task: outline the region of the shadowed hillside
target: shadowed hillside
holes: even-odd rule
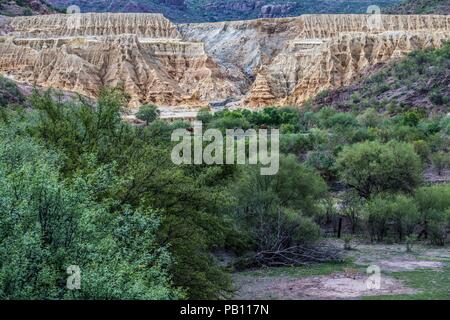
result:
[[[389,13],[396,14],[450,14],[450,0],[407,0],[400,4],[392,7],[389,11]]]
[[[27,16],[31,15],[44,14],[54,13],[57,11],[53,7],[44,0],[0,0],[0,15],[13,16],[19,16],[23,15]]]
[[[399,0],[378,0],[374,1],[364,0],[349,1],[345,0],[291,0],[287,1],[281,0],[164,0],[72,0],[49,0],[49,2],[59,8],[65,8],[71,5],[76,5],[80,6],[82,12],[132,12],[163,13],[166,17],[175,22],[209,22],[235,20],[242,20],[260,18],[266,18],[296,16],[301,14],[318,13],[366,13],[369,5],[377,5],[383,8],[399,2]]]
[[[367,72],[366,79],[356,84],[336,90],[324,92],[317,97],[313,103],[316,108],[330,105],[346,110],[374,107],[396,113],[408,108],[425,108],[429,110],[449,112],[450,108],[450,97],[449,93],[450,83],[450,44],[448,43],[440,49],[429,49],[413,52],[404,59],[383,65],[372,66]]]

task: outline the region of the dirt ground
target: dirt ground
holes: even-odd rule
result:
[[[249,300],[277,299],[290,300],[354,299],[364,296],[410,294],[415,293],[415,290],[406,287],[400,282],[392,278],[383,276],[381,279],[381,285],[380,289],[369,289],[367,285],[368,277],[361,274],[351,278],[343,273],[337,273],[326,276],[316,276],[300,278],[286,277],[264,277],[242,276],[236,275],[234,279],[238,286],[235,298]]]
[[[235,299],[246,299],[251,300],[270,299],[315,300],[358,299],[365,296],[415,294],[417,290],[407,287],[400,281],[389,276],[389,272],[402,272],[420,269],[439,269],[450,262],[450,250],[446,248],[433,248],[422,246],[416,246],[411,254],[406,252],[404,245],[371,245],[357,245],[354,250],[346,252],[347,257],[354,261],[354,267],[346,269],[341,272],[336,272],[327,275],[298,277],[286,274],[278,274],[269,276],[256,272],[235,273],[233,277],[236,290]],[[377,266],[381,272],[380,285],[375,290],[369,283],[371,275],[364,271],[369,266]]]
[[[432,269],[441,268],[444,264],[442,260],[450,259],[450,253],[448,248],[432,248],[419,245],[416,246],[411,253],[407,253],[404,245],[376,245],[369,244],[365,245],[360,245],[356,246],[355,250],[352,250],[346,254],[355,260],[355,264],[363,266],[371,265],[375,265],[379,266],[382,272],[393,272],[410,271],[418,269]]]

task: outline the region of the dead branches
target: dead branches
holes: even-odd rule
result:
[[[302,246],[298,245],[287,248],[282,248],[274,250],[262,250],[257,252],[242,259],[238,264],[241,267],[270,267],[293,266],[305,265],[313,263],[334,262],[341,262],[343,259],[341,255],[341,250],[336,247],[328,245],[306,246]]]

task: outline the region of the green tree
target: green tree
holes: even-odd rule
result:
[[[142,105],[136,115],[137,118],[141,120],[146,122],[146,125],[148,125],[152,122],[156,120],[159,116],[160,113],[156,105]]]
[[[0,298],[5,299],[171,299],[184,297],[182,292],[173,288],[168,272],[173,260],[166,248],[159,245],[156,238],[160,222],[156,213],[149,208],[144,212],[126,210],[110,215],[108,203],[93,201],[99,186],[96,178],[100,178],[109,171],[101,168],[87,177],[77,177],[73,183],[62,180],[59,172],[61,157],[57,154],[46,150],[28,138],[10,138],[0,137],[0,144],[0,244]],[[81,289],[72,291],[66,289],[67,268],[72,265],[77,265],[81,272]],[[107,184],[107,180],[99,179],[102,184]]]
[[[202,122],[205,125],[209,124],[213,119],[214,117],[212,113],[210,112],[209,108],[203,108],[198,112],[197,116],[197,120]]]
[[[364,211],[366,224],[372,241],[382,241],[391,233],[396,235],[397,240],[401,241],[412,234],[415,226],[419,223],[419,213],[413,199],[402,195],[377,195],[366,204]]]
[[[436,171],[437,171],[438,175],[442,175],[443,171],[447,169],[450,165],[450,153],[448,152],[441,151],[431,155],[431,161]]]
[[[317,203],[326,196],[326,186],[323,180],[309,168],[298,163],[295,157],[291,155],[280,157],[280,170],[278,174],[273,176],[261,176],[258,167],[252,166],[246,167],[242,173],[241,177],[234,188],[234,194],[237,199],[236,218],[240,225],[252,238],[258,250],[274,249],[278,246],[282,247],[314,241],[319,237],[319,227],[309,218],[318,213],[322,208]]]
[[[345,147],[338,157],[336,167],[343,182],[358,192],[361,197],[369,198],[374,194],[384,191],[400,191],[411,192],[420,183],[422,170],[420,159],[410,144],[394,141],[384,144],[377,142],[364,142]]]
[[[421,224],[423,229],[419,236],[429,239],[435,244],[440,245],[444,245],[447,238],[447,229],[450,224],[449,214],[450,206],[450,184],[446,184],[442,185],[438,185],[427,187],[423,187],[416,190],[414,197],[421,216]]]
[[[175,287],[185,289],[188,297],[197,299],[220,298],[228,294],[231,288],[230,277],[214,262],[210,248],[223,244],[232,228],[225,228],[224,215],[220,209],[229,201],[227,195],[223,190],[223,185],[234,171],[228,166],[210,168],[202,166],[178,166],[172,163],[170,157],[172,146],[170,139],[171,127],[159,126],[160,130],[155,130],[158,122],[145,127],[133,126],[121,121],[120,112],[126,102],[119,89],[104,89],[94,106],[85,101],[70,104],[53,100],[49,93],[37,94],[32,98],[33,106],[37,111],[36,120],[30,123],[28,130],[34,137],[51,148],[56,148],[63,154],[62,177],[73,180],[77,173],[86,176],[104,166],[111,168],[112,177],[99,179],[107,182],[108,187],[99,189],[94,196],[96,200],[109,203],[108,214],[113,215],[126,210],[140,211],[144,208],[152,208],[160,213],[160,226],[157,232],[157,241],[163,247],[168,247],[174,262],[169,268],[169,275]]]
[[[311,166],[315,168],[321,175],[323,177],[328,181],[332,180],[335,176],[336,172],[335,171],[335,162],[336,160],[334,156],[331,152],[323,151],[314,151],[308,154],[307,163]]]

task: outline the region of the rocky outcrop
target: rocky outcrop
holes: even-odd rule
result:
[[[262,18],[269,18],[280,17],[288,15],[292,12],[293,9],[297,7],[297,3],[289,2],[281,4],[270,4],[264,5],[261,7],[259,17]]]
[[[245,106],[260,107],[272,104],[284,105],[289,104],[299,105],[322,90],[337,87],[348,84],[356,79],[362,70],[371,65],[401,56],[413,50],[431,46],[441,46],[444,41],[450,38],[450,16],[398,16],[340,15],[307,15],[294,18],[273,19],[207,24],[191,24],[179,26],[179,30],[186,38],[205,42],[206,52],[222,64],[243,71],[249,83],[259,82],[248,86],[248,92],[242,101]]]
[[[57,11],[45,1],[41,0],[2,0],[0,3],[0,15],[14,16],[29,15],[35,15],[55,13]]]
[[[387,9],[387,13],[392,14],[450,14],[450,0],[405,0],[399,4],[391,7]]]
[[[152,102],[166,107],[216,105],[221,101],[240,101],[240,106],[259,107],[270,105],[299,105],[322,90],[336,88],[349,84],[360,76],[361,72],[369,66],[401,56],[416,49],[441,46],[444,41],[450,38],[450,16],[379,16],[379,20],[367,15],[308,15],[292,18],[197,24],[174,25],[160,14],[106,14],[52,15],[37,17],[4,18],[0,23],[0,28],[4,34],[0,39],[0,72],[16,80],[47,87],[54,87],[95,97],[102,86],[122,85],[132,98],[131,106]]]
[[[102,86],[111,86],[122,85],[131,97],[131,107],[146,103],[154,103],[165,106],[197,106],[206,105],[208,101],[241,94],[238,88],[225,68],[220,66],[206,55],[203,44],[199,42],[182,41],[180,33],[169,21],[160,15],[144,14],[83,14],[81,15],[51,15],[43,17],[25,17],[10,19],[9,24],[12,29],[0,42],[0,71],[15,80],[77,92],[93,97],[97,95]]]
[[[50,38],[75,37],[112,36],[127,34],[133,34],[140,38],[156,38],[181,39],[181,35],[176,28],[170,21],[159,14],[115,14],[107,13],[103,14],[88,13],[84,14],[71,14],[65,15],[61,14],[26,17],[18,17],[11,19],[9,24],[13,29],[11,36],[22,38],[35,38],[36,40]]]
[[[384,13],[385,8],[403,1],[401,0],[183,0],[61,0],[45,0],[58,8],[63,9],[75,4],[80,7],[82,12],[132,12],[161,13],[172,21],[179,23],[210,22],[254,19],[259,18],[271,18],[295,16],[303,14],[357,14],[366,13],[369,5],[378,5]],[[448,1],[446,0],[432,0],[436,1]]]
[[[256,106],[261,107],[269,105],[275,102],[275,97],[272,92],[273,90],[267,78],[267,70],[264,66],[258,73],[255,81],[252,86],[248,95],[244,100],[244,104]]]

